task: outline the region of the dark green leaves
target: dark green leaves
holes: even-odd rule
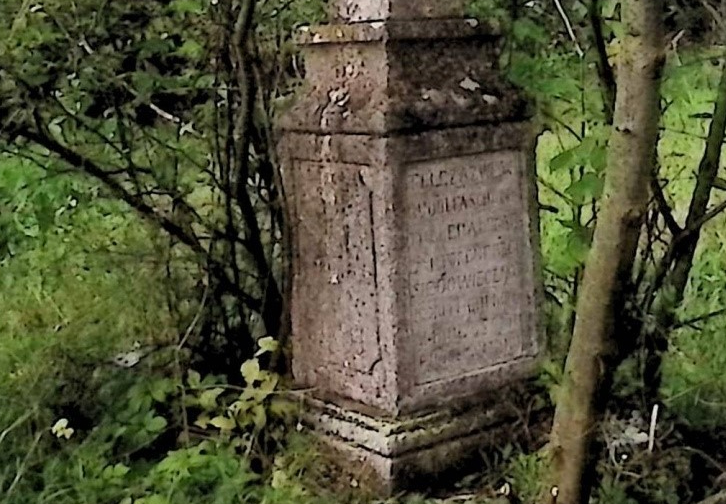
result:
[[[175,0],[169,4],[172,11],[178,14],[202,14],[204,11],[204,7],[201,0]]]
[[[593,135],[585,137],[583,141],[555,156],[550,162],[550,168],[554,171],[559,171],[567,169],[572,170],[578,167],[589,167],[597,173],[602,172],[606,165],[606,147],[604,141]]]
[[[581,178],[573,182],[565,191],[575,204],[579,205],[583,205],[593,200],[597,200],[601,195],[603,190],[604,182],[601,176],[591,172],[589,172],[584,174]]]

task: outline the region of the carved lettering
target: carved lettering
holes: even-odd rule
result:
[[[521,356],[526,329],[522,318],[532,299],[525,290],[524,279],[528,272],[522,251],[529,246],[526,204],[523,198],[524,166],[517,152],[501,152],[409,165],[404,194],[405,220],[404,226],[408,300],[407,327],[415,343],[416,383],[424,384],[482,370]]]

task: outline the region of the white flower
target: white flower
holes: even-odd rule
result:
[[[61,418],[55,423],[51,429],[51,431],[55,436],[59,438],[63,437],[66,439],[70,439],[74,432],[73,428],[68,427],[69,421],[65,418]]]

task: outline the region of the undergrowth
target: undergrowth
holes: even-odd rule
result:
[[[193,333],[204,289],[182,272],[190,266],[184,257],[169,257],[169,243],[122,205],[106,198],[99,188],[77,177],[48,177],[20,159],[0,159],[0,417],[0,504],[52,503],[67,504],[193,504],[353,502],[366,499],[354,480],[344,482],[346,492],[325,492],[327,474],[313,442],[300,427],[298,401],[279,378],[259,365],[279,350],[273,338],[258,340],[259,357],[241,364],[238,377],[204,375],[194,372],[194,356],[185,344]],[[667,413],[660,426],[672,426],[671,434],[665,431],[660,458],[648,458],[641,443],[631,443],[626,459],[605,457],[595,501],[604,504],[630,504],[634,502],[676,502],[697,497],[698,492],[681,488],[688,474],[704,457],[681,448],[689,428],[710,434],[726,422],[726,346],[721,343],[726,281],[726,231],[722,221],[711,222],[702,241],[685,302],[678,315],[682,322],[666,360],[662,393]],[[565,337],[568,306],[557,305],[556,288],[582,265],[589,244],[590,230],[578,224],[563,208],[563,200],[587,200],[599,191],[606,132],[596,120],[587,126],[592,139],[573,154],[574,140],[564,127],[551,127],[540,138],[537,154],[541,202],[558,210],[543,213],[543,256],[548,276],[550,327],[557,338]],[[682,216],[693,184],[693,172],[700,158],[717,74],[711,60],[697,52],[672,61],[664,87],[665,101],[673,101],[664,117],[660,151],[663,172],[669,178],[668,195]],[[597,118],[600,105],[595,80],[585,82],[585,100],[580,100],[582,64],[591,76],[593,62],[555,54],[512,62],[511,76],[545,105],[541,113],[576,125],[586,116]],[[518,454],[510,449],[502,449],[497,469],[526,502],[538,493],[541,454]],[[626,433],[633,411],[620,411],[609,422]],[[582,178],[568,168],[581,155],[592,177]],[[413,503],[428,501],[425,497],[410,496],[397,498]],[[638,375],[633,373],[620,383],[626,389]],[[490,496],[471,490],[475,498],[485,502]]]

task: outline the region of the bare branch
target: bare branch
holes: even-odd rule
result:
[[[571,39],[574,43],[576,52],[580,58],[584,57],[584,53],[579,43],[575,34],[571,23],[560,1],[561,0],[554,0],[557,9],[565,25],[568,34]]]
[[[612,124],[613,118],[617,86],[613,69],[608,60],[607,47],[604,38],[602,20],[599,2],[598,0],[590,0],[588,8],[588,15],[597,53],[597,63],[598,73],[602,89],[606,120],[608,124]]]
[[[682,228],[678,224],[675,219],[671,208],[666,199],[662,188],[659,182],[654,175],[651,179],[651,186],[659,212],[663,217],[667,227],[673,236],[678,236],[682,232]]]
[[[679,328],[687,326],[692,326],[697,323],[709,320],[713,318],[721,316],[726,314],[726,309],[721,309],[696,317],[680,321],[674,324],[674,328]]]
[[[262,308],[262,303],[245,292],[227,276],[224,265],[217,260],[204,248],[199,240],[194,234],[189,232],[181,225],[168,217],[145,201],[141,196],[131,193],[119,182],[111,176],[100,166],[90,159],[72,150],[46,134],[24,128],[19,132],[25,138],[53,152],[70,165],[77,168],[79,172],[84,172],[100,181],[110,190],[113,195],[126,203],[144,217],[152,221],[165,231],[187,246],[196,254],[206,260],[218,280],[224,283],[225,288],[236,295],[253,310],[258,311]]]

